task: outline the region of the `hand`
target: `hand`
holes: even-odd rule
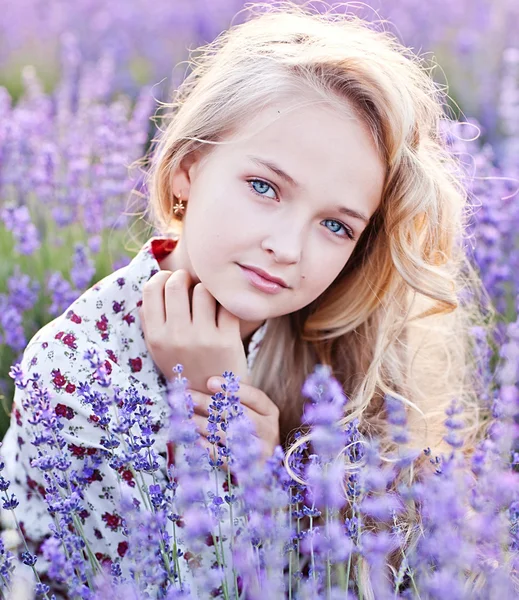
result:
[[[191,276],[187,271],[180,269],[174,272],[162,270],[155,274],[144,286],[140,316],[146,344],[155,363],[168,380],[174,377],[172,370],[175,365],[179,363],[184,367],[183,375],[188,379],[190,388],[205,392],[207,379],[213,375],[222,374],[226,371],[231,371],[246,383],[249,379],[246,354],[240,334],[240,320],[220,305],[217,316],[217,301],[201,283],[197,283],[192,290],[192,307],[189,292],[193,283]]]
[[[248,384],[244,384],[240,381],[240,388],[236,393],[240,400],[245,415],[252,423],[257,436],[262,441],[262,460],[264,461],[273,455],[276,446],[280,444],[279,421],[279,409],[274,403],[263,391]],[[208,429],[209,406],[212,402],[210,395],[194,390],[188,389],[194,403],[194,412],[193,419],[202,437],[199,442],[203,447],[209,449],[212,457],[217,451],[217,446],[209,442],[207,438],[211,435]],[[206,387],[214,393],[221,390],[221,384],[225,382],[222,377],[210,377]],[[217,434],[222,444],[227,444],[226,433],[219,428]],[[220,468],[226,471],[228,467],[227,459],[223,458],[224,463]]]

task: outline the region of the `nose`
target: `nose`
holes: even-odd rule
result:
[[[297,226],[292,223],[287,226],[270,230],[270,232],[264,239],[262,245],[263,249],[274,254],[276,262],[289,264],[300,262],[303,246],[304,232],[302,227]]]

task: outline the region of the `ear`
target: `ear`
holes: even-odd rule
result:
[[[176,167],[171,176],[171,188],[177,197],[181,195],[183,200],[188,200],[192,182],[200,165],[202,159],[202,155],[200,151],[192,151],[182,159],[180,165]]]

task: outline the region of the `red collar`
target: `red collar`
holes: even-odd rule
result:
[[[155,238],[151,240],[151,250],[153,255],[157,261],[160,261],[170,254],[176,246],[178,242],[178,239],[166,238]]]

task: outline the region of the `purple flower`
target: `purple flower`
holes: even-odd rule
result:
[[[87,250],[82,244],[76,244],[74,248],[73,265],[70,274],[73,283],[78,290],[85,290],[95,273],[95,267],[93,262],[88,255]]]
[[[40,246],[38,231],[32,222],[28,208],[25,206],[20,206],[6,205],[0,212],[0,217],[3,221],[7,230],[12,232],[15,240],[15,251],[24,255],[32,255]]]
[[[340,419],[344,416],[344,412],[347,399],[336,379],[331,376],[331,368],[325,365],[317,365],[313,373],[306,379],[301,392],[312,401],[304,406],[303,423],[312,426],[312,442],[316,452],[326,460],[331,460],[346,447],[347,434],[339,424]]]
[[[13,275],[8,280],[9,299],[8,303],[15,308],[22,312],[32,309],[38,298],[40,286],[37,281],[31,280],[30,276],[21,272],[19,265],[16,265]]]
[[[375,496],[365,497],[360,504],[360,509],[363,514],[370,516],[380,521],[387,521],[392,520],[394,516],[404,511],[404,506],[399,496],[393,493],[387,493],[379,496]]]
[[[13,563],[14,557],[13,553],[6,549],[3,541],[0,536],[0,577],[2,582],[5,587],[9,587],[11,582],[12,573],[15,567]]]
[[[79,296],[79,292],[73,289],[70,283],[58,272],[54,272],[49,277],[47,281],[47,290],[52,299],[52,303],[49,309],[49,313],[55,317],[65,311],[77,298]]]
[[[23,326],[22,314],[13,306],[7,305],[2,309],[0,316],[0,324],[4,332],[4,336],[5,344],[17,353],[24,348],[27,342]]]
[[[311,462],[308,467],[306,474],[311,498],[315,505],[322,508],[327,507],[332,510],[342,508],[346,502],[346,496],[343,490],[345,471],[345,466],[344,461],[337,461],[326,466],[325,470],[322,465],[315,462]]]
[[[37,560],[37,556],[32,554],[26,551],[21,554],[22,562],[26,565],[30,566],[34,566]]]
[[[13,493],[10,498],[6,496],[5,500],[3,502],[2,507],[6,510],[13,510],[19,505],[19,501],[18,501]]]

